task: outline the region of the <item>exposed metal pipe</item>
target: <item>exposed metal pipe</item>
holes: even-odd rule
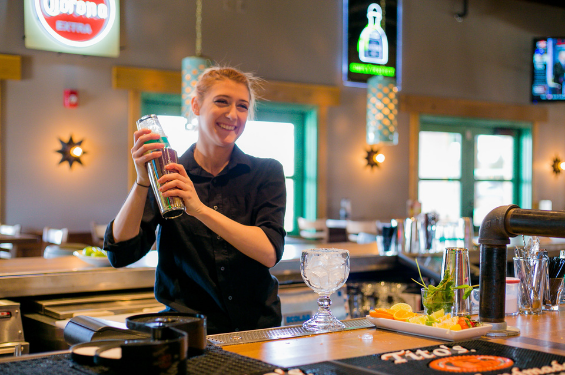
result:
[[[565,238],[565,211],[549,211],[522,209],[515,205],[495,207],[484,219],[480,228],[478,241],[480,245],[480,294],[479,321],[493,325],[491,336],[505,336],[517,334],[515,330],[509,329],[504,319],[505,313],[505,287],[507,246],[510,242],[510,238],[520,235],[555,237]]]
[[[468,0],[463,0],[463,8],[462,12],[458,13],[457,13],[454,15],[455,19],[459,22],[463,22],[463,18],[467,16],[468,8]]]

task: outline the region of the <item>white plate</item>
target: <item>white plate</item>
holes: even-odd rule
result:
[[[82,254],[82,250],[80,251],[75,251],[74,250],[73,255],[86,262],[97,267],[103,267],[110,266],[109,258],[105,257],[96,257],[86,256]]]
[[[449,341],[458,341],[482,336],[492,329],[492,325],[482,323],[482,325],[478,327],[470,328],[459,331],[453,331],[448,329],[429,326],[382,318],[374,318],[367,315],[367,319],[377,327],[420,336],[443,339]]]

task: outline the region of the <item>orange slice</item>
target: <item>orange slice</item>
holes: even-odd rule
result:
[[[387,312],[388,311],[374,310],[370,310],[369,315],[372,317],[377,318],[394,319],[393,315]]]
[[[396,320],[405,321],[410,318],[415,316],[416,314],[410,311],[403,310],[399,310],[394,313],[393,318]]]

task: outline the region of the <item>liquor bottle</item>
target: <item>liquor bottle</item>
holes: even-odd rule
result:
[[[379,64],[383,65],[388,62],[388,40],[385,32],[381,26],[382,14],[382,9],[378,4],[372,3],[368,8],[367,15],[368,23],[361,33],[358,42],[358,48],[359,58],[362,62]]]

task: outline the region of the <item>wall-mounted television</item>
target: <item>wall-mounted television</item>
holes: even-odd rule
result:
[[[550,102],[565,101],[565,37],[546,37],[542,38],[534,38],[532,58],[532,74],[531,97],[532,102]]]

